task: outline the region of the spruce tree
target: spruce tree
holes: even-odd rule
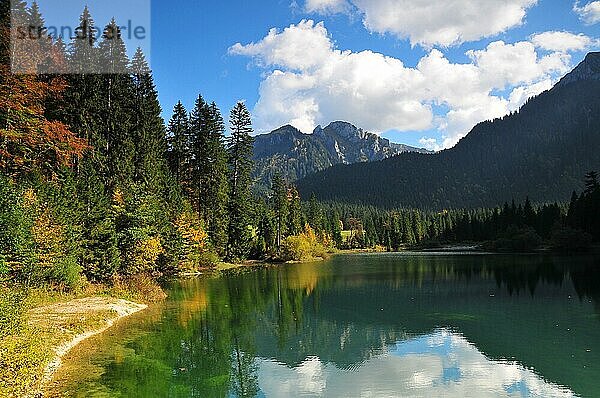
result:
[[[131,183],[134,177],[135,141],[132,116],[134,112],[132,100],[134,96],[133,82],[129,72],[129,61],[119,27],[114,19],[105,28],[99,48],[99,56],[105,73],[101,78],[101,84],[100,89],[102,98],[100,110],[100,116],[103,122],[102,126],[103,142],[104,146],[102,150],[107,157],[108,168],[106,177],[109,184],[113,187],[121,185],[125,186]]]
[[[228,241],[226,253],[226,258],[230,260],[238,260],[245,259],[249,252],[251,237],[251,230],[249,224],[249,216],[252,184],[251,175],[253,164],[253,145],[251,116],[244,103],[238,102],[231,112],[230,119],[231,136],[229,138],[227,147],[229,158],[229,178],[230,188]]]
[[[209,236],[214,246],[220,254],[225,254],[225,249],[227,244],[228,214],[228,201],[229,197],[227,153],[224,141],[224,134],[225,128],[222,116],[215,103],[212,103],[209,108],[208,131],[209,129],[208,143],[208,155],[207,172],[209,177],[205,190],[206,210],[205,219],[208,230]]]
[[[287,228],[290,235],[298,235],[303,230],[302,213],[301,202],[299,194],[296,188],[292,186],[289,190],[289,209],[288,226]]]
[[[323,217],[322,210],[317,201],[316,194],[315,196],[313,192],[309,201],[308,208],[307,220],[309,224],[315,231],[319,232],[323,231]]]
[[[330,214],[331,218],[331,228],[330,232],[336,245],[336,247],[341,248],[343,244],[343,237],[341,231],[341,223],[340,216],[337,210],[333,210]]]
[[[35,41],[35,51],[39,52],[37,53],[37,69],[38,73],[45,73],[51,64],[52,49],[53,45],[52,39],[48,36],[48,32],[45,25],[45,21],[39,9],[39,7],[36,1],[34,1],[28,11],[29,16],[28,23],[29,36]]]
[[[189,115],[180,100],[175,106],[173,110],[173,115],[169,121],[168,130],[167,145],[169,168],[176,181],[182,185],[184,189],[189,187],[190,179],[191,155],[191,147],[189,120]]]
[[[39,7],[36,1],[34,1],[28,11],[29,17],[28,22],[28,26],[30,37],[37,41],[38,45],[38,49],[41,53],[39,54],[40,58],[39,61],[41,67],[48,65],[48,59],[51,54],[52,41],[48,34],[44,19],[40,12]]]
[[[79,76],[84,76],[98,72],[99,62],[98,53],[96,45],[97,34],[98,30],[87,6],[86,5],[80,17],[78,26],[75,31],[73,39],[69,46],[69,54],[70,68],[74,77]]]
[[[98,52],[96,45],[96,37],[97,29],[88,8],[85,7],[80,17],[80,23],[76,30],[76,35],[68,46],[67,57],[68,68],[72,73],[67,76],[68,87],[64,95],[65,101],[64,120],[80,138],[85,138],[94,151],[89,151],[83,162],[94,162],[93,167],[99,172],[103,172],[106,162],[100,149],[104,147],[104,139],[101,133],[101,121],[98,106],[101,102],[101,97],[99,88],[100,80],[99,76],[90,72],[96,71],[99,63]],[[80,163],[76,163],[76,171],[80,173]]]
[[[190,145],[191,153],[191,170],[190,189],[192,197],[192,202],[198,213],[201,218],[205,219],[206,211],[206,192],[208,184],[210,167],[209,150],[209,131],[210,107],[200,94],[196,100],[194,108],[190,115],[190,120],[189,125],[191,141]]]
[[[138,48],[131,62],[131,71],[133,78],[134,100],[134,110],[133,135],[135,146],[134,168],[135,172],[135,180],[142,183],[148,188],[158,193],[165,189],[165,181],[166,165],[164,159],[166,151],[166,133],[161,115],[161,110],[156,89],[150,68],[141,49]]]
[[[273,178],[272,183],[272,198],[276,221],[276,242],[277,246],[281,245],[283,238],[286,234],[288,223],[289,208],[287,186],[280,173],[276,173]]]

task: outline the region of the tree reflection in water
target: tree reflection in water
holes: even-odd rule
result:
[[[126,334],[136,328],[135,337],[125,338],[118,333],[103,354],[88,358],[102,367],[102,375],[69,388],[76,391],[93,388],[126,397],[140,396],[191,397],[262,397],[269,382],[281,365],[289,370],[300,381],[299,372],[309,364],[318,364],[332,375],[336,372],[357,372],[377,358],[388,359],[403,342],[417,342],[443,331],[453,337],[457,347],[472,343],[473,349],[483,357],[500,364],[517,360],[522,369],[532,368],[550,382],[566,386],[586,396],[599,394],[595,375],[600,374],[600,342],[599,313],[600,261],[595,257],[509,256],[481,255],[414,255],[339,256],[325,263],[264,268],[229,273],[224,276],[176,283],[171,288],[169,301],[156,311],[155,317],[139,324],[123,326],[121,333]],[[450,367],[439,370],[451,381],[464,370]],[[518,393],[526,381],[516,381],[513,387]],[[450,354],[476,355],[465,349]]]

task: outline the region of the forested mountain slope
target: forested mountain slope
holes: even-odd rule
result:
[[[581,189],[581,176],[588,171],[600,169],[600,53],[590,53],[581,64],[552,89],[530,100],[517,112],[500,119],[480,123],[453,148],[433,155],[406,153],[378,162],[334,167],[306,178],[297,183],[303,197],[308,197],[314,192],[319,199],[369,204],[386,207],[415,207],[431,209],[489,206],[514,199],[521,200],[528,196],[535,201],[567,200],[574,189]]]

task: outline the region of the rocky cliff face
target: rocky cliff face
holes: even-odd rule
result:
[[[292,126],[284,126],[268,134],[256,136],[254,153],[255,167],[254,176],[258,183],[258,190],[268,189],[271,180],[275,173],[280,173],[290,182],[294,181],[337,164],[349,164],[382,160],[406,152],[415,152],[426,153],[426,150],[399,144],[395,144],[386,139],[365,131],[347,122],[339,121],[330,124],[324,128],[318,126],[312,134],[304,134]]]

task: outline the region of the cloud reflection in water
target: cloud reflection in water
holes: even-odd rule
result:
[[[476,398],[497,397],[538,397],[549,398],[576,397],[574,393],[566,388],[547,382],[533,371],[513,361],[500,361],[490,360],[461,335],[442,328],[428,335],[419,336],[388,346],[384,353],[369,360],[353,370],[340,370],[332,364],[324,363],[317,357],[310,357],[295,369],[270,360],[259,360],[259,380],[260,388],[265,397],[358,397],[362,398],[379,397],[472,397]]]

